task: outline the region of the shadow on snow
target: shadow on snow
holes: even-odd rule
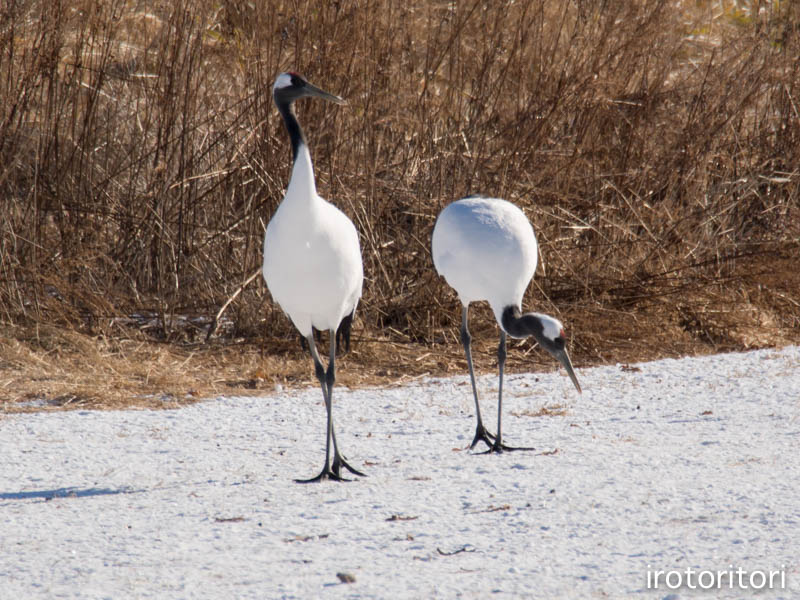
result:
[[[16,492],[0,492],[0,500],[15,500],[42,499],[47,501],[57,498],[78,498],[133,493],[139,491],[128,487],[115,489],[105,488],[90,488],[65,487],[57,489],[24,491]]]

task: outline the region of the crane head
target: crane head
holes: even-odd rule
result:
[[[506,332],[513,337],[524,338],[532,335],[543,349],[556,359],[565,369],[571,380],[579,393],[582,391],[566,348],[566,338],[563,325],[558,319],[539,313],[521,313],[518,307],[512,305],[506,307],[502,313],[501,325]]]
[[[536,318],[541,322],[541,331],[537,334],[535,331],[534,335],[541,347],[554,357],[565,369],[571,380],[579,393],[582,391],[576,375],[572,366],[570,358],[566,348],[566,339],[563,326],[560,321],[552,317],[534,313]]]
[[[273,85],[273,95],[276,101],[281,101],[290,103],[302,97],[318,97],[339,104],[346,104],[346,101],[338,96],[324,91],[310,83],[302,76],[294,72],[284,72],[277,76]]]

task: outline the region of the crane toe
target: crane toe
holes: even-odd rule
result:
[[[366,477],[366,474],[356,469],[349,464],[344,458],[339,455],[336,455],[333,460],[332,469],[333,473],[339,476],[341,471],[341,467],[343,467],[350,472],[355,475],[363,477]]]
[[[486,430],[482,423],[478,423],[476,430],[475,435],[469,447],[470,450],[474,449],[477,444],[482,441],[490,448],[494,445],[495,435]]]

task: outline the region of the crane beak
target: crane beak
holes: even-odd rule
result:
[[[553,355],[564,367],[578,392],[582,393],[581,387],[574,371],[568,354],[566,350],[561,350],[553,353]]]
[[[321,98],[340,105],[346,105],[347,101],[338,96],[326,92],[307,82],[303,89],[305,93],[305,95],[317,97]]]

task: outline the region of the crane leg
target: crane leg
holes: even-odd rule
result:
[[[507,354],[506,347],[506,335],[505,331],[501,330],[500,341],[498,348],[498,361],[499,377],[498,400],[497,416],[498,420],[497,429],[497,434],[493,443],[485,453],[501,453],[505,451],[525,450],[531,451],[536,449],[532,447],[510,447],[502,443],[502,431],[501,427],[502,415],[502,399],[503,385],[504,367]]]
[[[327,415],[326,424],[326,443],[325,462],[322,471],[315,477],[308,479],[297,479],[296,482],[301,483],[313,483],[328,479],[336,481],[347,481],[340,476],[338,469],[332,469],[330,463],[331,440],[335,439],[333,435],[332,402],[330,392],[332,389],[332,381],[329,386],[328,381],[334,379],[333,363],[330,364],[327,373],[320,359],[312,330],[312,333],[305,338],[310,350],[315,367],[315,372],[322,389]],[[334,462],[338,453],[334,441]]]
[[[333,388],[335,380],[335,365],[336,343],[337,334],[334,330],[330,330],[330,356],[328,370],[326,376],[326,381],[328,393],[328,398],[332,403],[333,392]],[[332,467],[333,473],[338,477],[340,474],[341,467],[343,467],[352,473],[359,476],[367,476],[350,465],[339,452],[334,430],[331,424],[331,434],[333,442],[334,452]],[[349,325],[348,323],[346,335],[347,343],[349,347]]]
[[[471,351],[471,336],[468,329],[468,306],[464,305],[462,311],[462,322],[460,334],[467,361],[474,399],[477,419],[476,431],[469,448],[472,449],[481,441],[485,442],[489,447],[492,447],[495,436],[487,431],[483,425],[474,373]]]

